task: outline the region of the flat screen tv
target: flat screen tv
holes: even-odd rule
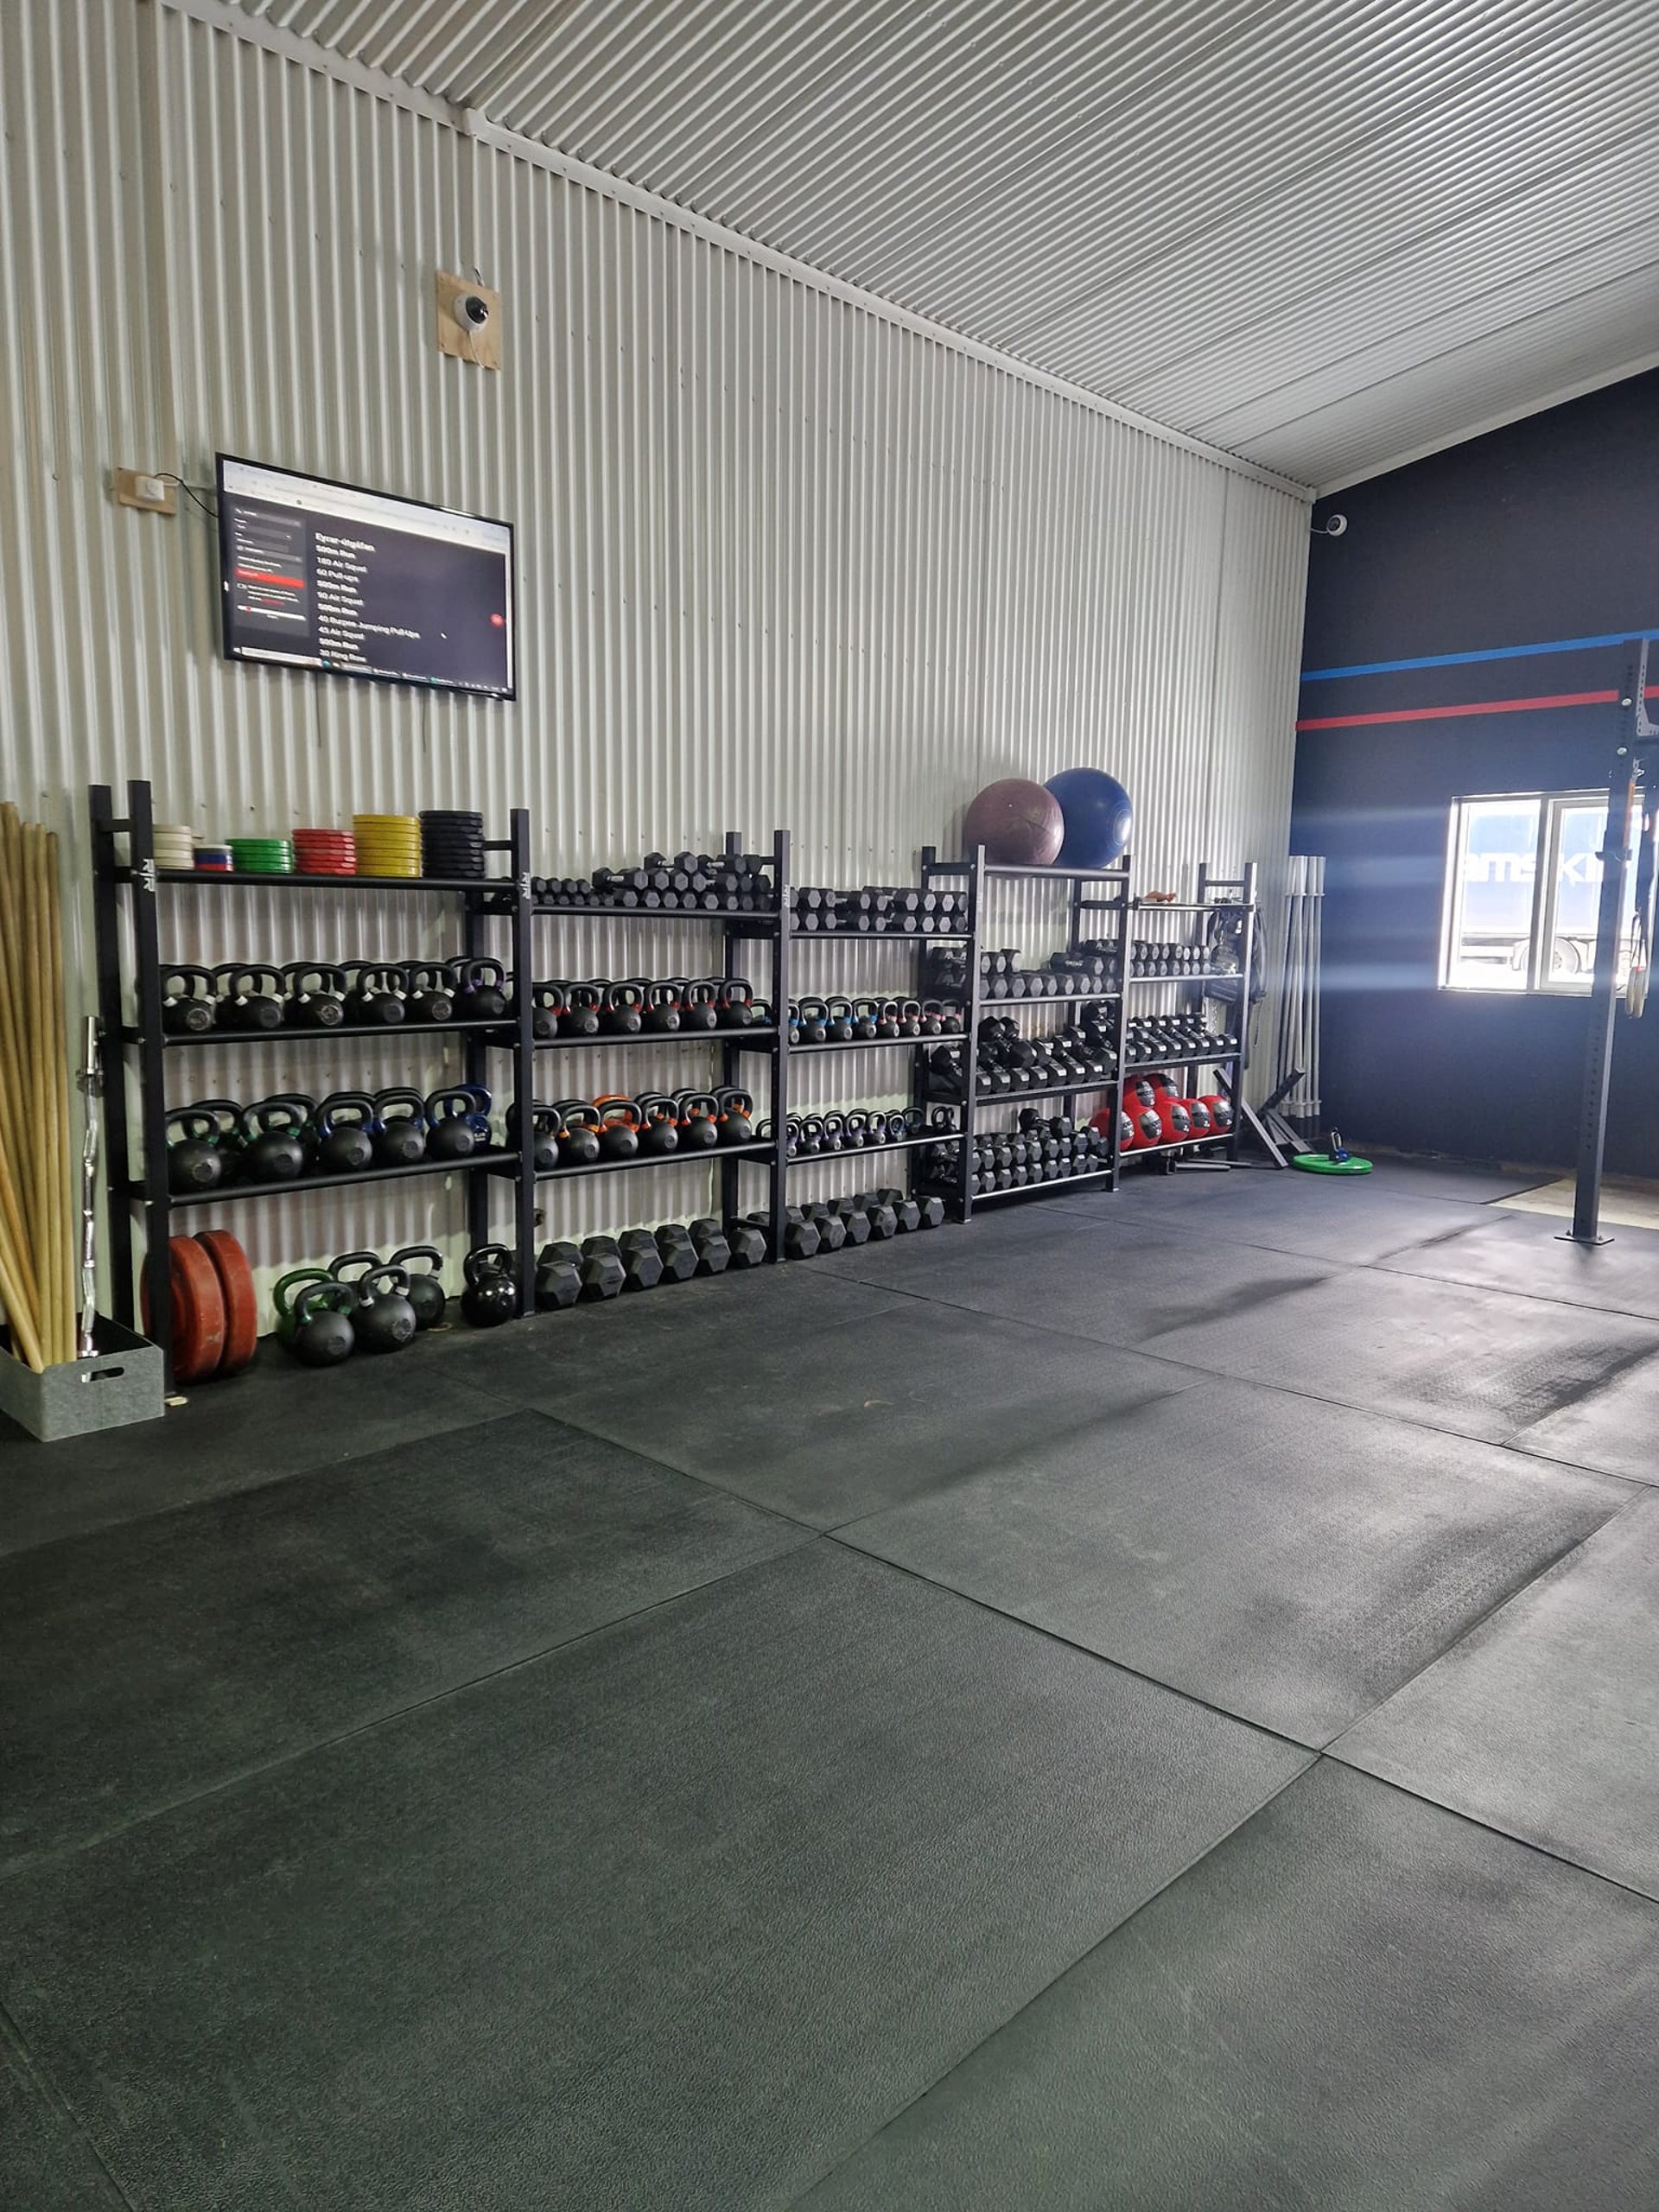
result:
[[[217,458],[223,646],[226,657],[511,699],[516,696],[513,538],[510,524],[219,454]]]

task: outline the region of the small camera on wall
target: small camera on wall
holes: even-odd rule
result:
[[[501,295],[476,281],[440,270],[435,276],[437,341],[441,353],[498,372],[501,366]]]

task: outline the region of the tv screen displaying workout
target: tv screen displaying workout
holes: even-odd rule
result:
[[[513,538],[511,525],[222,455],[217,459],[223,643],[227,658],[321,670],[334,674],[461,690],[505,699],[515,697]]]

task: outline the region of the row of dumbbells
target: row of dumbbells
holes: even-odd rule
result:
[[[1201,1014],[1141,1016],[1128,1022],[1125,1028],[1125,1065],[1132,1065],[1211,1052],[1222,1056],[1231,1052],[1236,1043],[1236,1033],[1230,1030],[1217,1031],[1207,1027]]]
[[[967,928],[968,899],[964,893],[900,887],[867,886],[858,890],[841,890],[827,887],[802,886],[791,893],[792,925],[798,933],[848,933],[911,935],[953,934]]]
[[[944,1219],[944,1200],[936,1195],[912,1198],[894,1186],[790,1206],[786,1211],[783,1249],[785,1259],[803,1259],[840,1249],[850,1243],[855,1245],[941,1225]],[[751,1223],[765,1223],[766,1216],[749,1216]]]
[[[1052,955],[1045,966],[1034,969],[1020,967],[1018,948],[1006,948],[981,955],[982,995],[988,999],[1030,999],[1096,996],[1116,989],[1120,980],[1119,965],[1115,950],[1103,950],[1095,946],[1081,946]]]
[[[1025,1187],[1099,1172],[1109,1156],[1109,1139],[1090,1125],[1077,1127],[1066,1116],[1043,1118],[1026,1109],[1015,1130],[983,1133],[974,1141],[969,1173],[970,1189],[978,1197],[996,1190]]]
[[[1205,948],[1188,944],[1135,938],[1130,944],[1130,975],[1135,978],[1195,976],[1211,972]]]
[[[769,855],[681,852],[671,858],[656,851],[646,855],[638,867],[627,868],[601,868],[586,878],[532,876],[531,896],[539,906],[552,908],[601,906],[622,911],[682,911],[708,912],[775,912],[777,901]]]
[[[536,1309],[543,1312],[562,1310],[582,1301],[596,1302],[633,1292],[760,1265],[767,1258],[768,1240],[765,1227],[751,1220],[727,1224],[710,1216],[685,1224],[668,1223],[652,1230],[631,1229],[618,1236],[592,1235],[582,1241],[556,1240],[544,1244],[538,1256],[536,1280]]]

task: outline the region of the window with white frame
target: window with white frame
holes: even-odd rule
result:
[[[1440,980],[1446,988],[1512,992],[1588,992],[1592,981],[1602,874],[1600,855],[1607,810],[1605,791],[1493,795],[1460,799],[1452,807]],[[1628,970],[1633,932],[1628,914],[1621,945],[1620,984]]]

